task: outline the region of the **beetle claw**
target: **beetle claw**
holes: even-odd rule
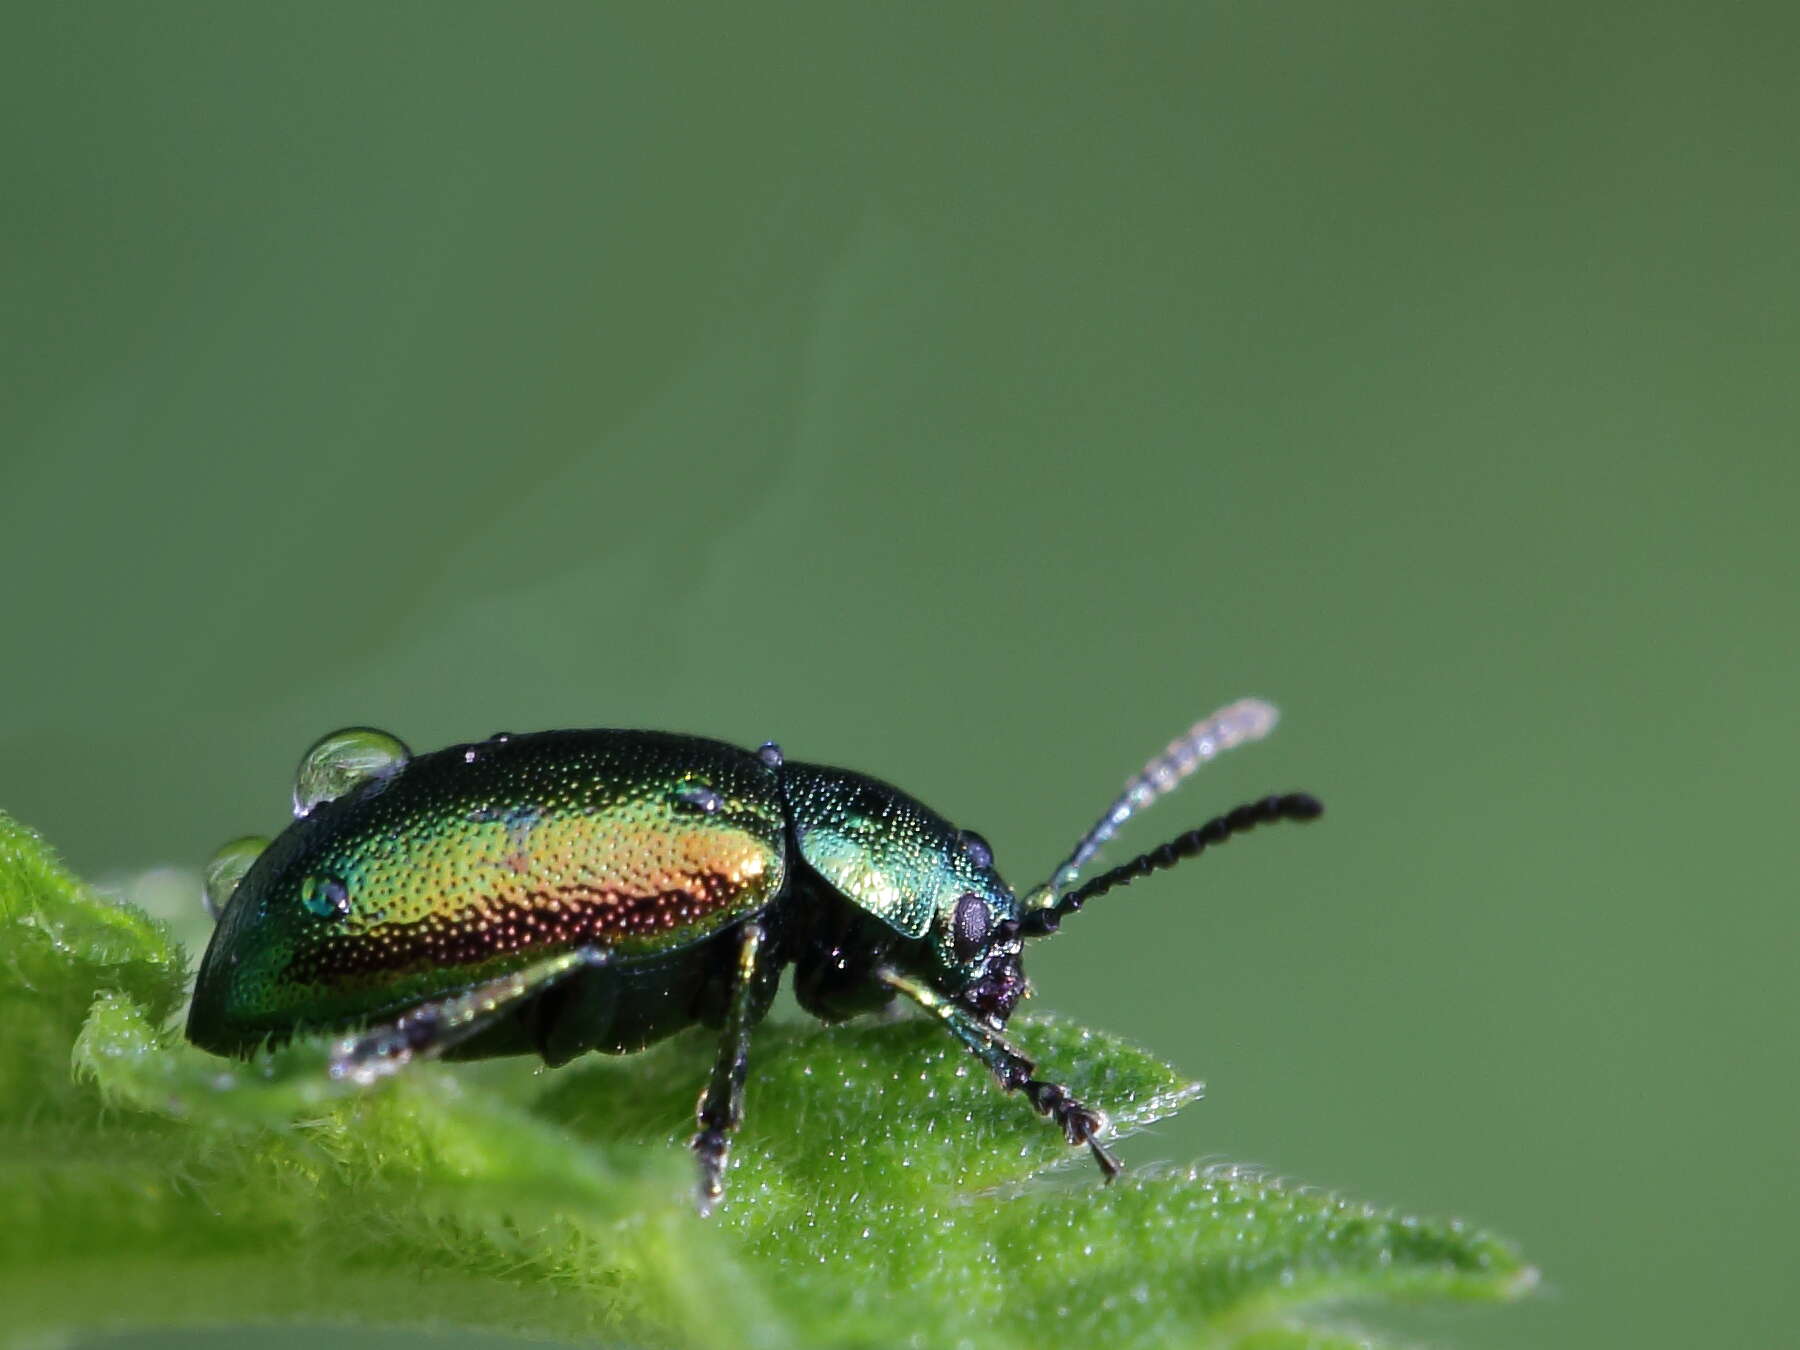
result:
[[[1095,1138],[1090,1137],[1087,1141],[1091,1153],[1103,1174],[1105,1182],[1109,1184],[1114,1181],[1122,1174],[1123,1166],[1118,1159]]]

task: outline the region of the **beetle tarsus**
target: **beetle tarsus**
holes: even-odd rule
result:
[[[1122,1164],[1099,1141],[1098,1137],[1105,1128],[1106,1120],[1103,1114],[1086,1107],[1072,1096],[1062,1084],[1027,1078],[1021,1089],[1038,1112],[1052,1119],[1071,1145],[1086,1145],[1109,1183],[1123,1171]]]

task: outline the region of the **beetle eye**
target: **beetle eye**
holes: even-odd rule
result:
[[[953,915],[952,946],[958,961],[966,963],[983,951],[991,930],[991,915],[988,905],[979,895],[965,892],[958,901]]]
[[[993,860],[991,848],[983,837],[972,831],[963,831],[961,837],[965,852],[971,863],[978,869],[991,868]]]

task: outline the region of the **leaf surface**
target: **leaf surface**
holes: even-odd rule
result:
[[[223,1325],[284,1320],[499,1330],[545,1338],[673,1346],[1037,1346],[1072,1335],[1105,1346],[1196,1346],[1262,1350],[1371,1343],[1313,1320],[1348,1303],[1515,1297],[1534,1277],[1506,1243],[1456,1222],[1413,1218],[1230,1166],[1135,1171],[1105,1187],[1087,1160],[924,1020],[762,1027],[754,1043],[747,1119],[735,1145],[726,1201],[709,1221],[695,1217],[686,1140],[712,1045],[698,1030],[630,1058],[593,1057],[551,1074],[517,1061],[416,1068],[370,1091],[331,1082],[324,1043],[302,1042],[240,1064],[186,1046],[173,1026],[188,962],[165,930],[135,910],[100,899],[61,869],[38,836],[0,814],[0,1211],[0,1327],[10,1344],[99,1327]],[[1016,1038],[1127,1136],[1182,1108],[1200,1089],[1128,1043],[1051,1017],[1016,1020]]]

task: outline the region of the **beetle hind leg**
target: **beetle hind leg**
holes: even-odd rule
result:
[[[341,1039],[334,1047],[329,1067],[330,1077],[366,1086],[396,1073],[415,1059],[436,1058],[491,1026],[525,1000],[541,994],[578,971],[605,964],[605,955],[598,950],[586,948],[558,955],[482,983],[459,994],[415,1006],[392,1022]]]
[[[877,978],[940,1019],[953,1036],[986,1065],[1004,1090],[1021,1092],[1037,1112],[1053,1120],[1071,1146],[1086,1145],[1108,1183],[1121,1174],[1123,1165],[1099,1140],[1106,1123],[1104,1115],[1083,1105],[1064,1085],[1035,1078],[1036,1065],[973,1012],[931,988],[892,970],[877,970]]]
[[[753,921],[743,927],[718,1054],[708,1081],[699,1098],[696,1111],[697,1132],[691,1140],[700,1171],[696,1205],[703,1216],[709,1214],[723,1194],[723,1179],[728,1160],[730,1137],[741,1122],[750,1033],[758,1012],[755,1000],[764,930]]]

